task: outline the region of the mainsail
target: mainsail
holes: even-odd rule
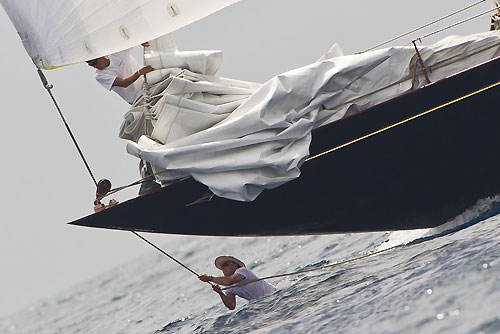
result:
[[[56,0],[0,0],[2,5],[13,23],[20,36],[25,48],[37,67],[47,69],[71,64],[109,54],[135,46],[141,43],[164,35],[207,16],[240,0],[212,0],[208,1],[182,0],[165,1],[161,0]]]

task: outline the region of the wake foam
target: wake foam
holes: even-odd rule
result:
[[[500,213],[500,194],[493,197],[478,200],[474,206],[458,216],[443,224],[434,228],[391,232],[387,240],[380,245],[377,250],[378,251],[400,245],[422,242],[431,239],[451,233],[468,227]]]

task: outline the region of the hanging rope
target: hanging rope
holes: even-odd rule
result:
[[[74,144],[90,175],[96,187],[97,187],[97,182],[78,144],[71,130],[64,117],[60,108],[51,91],[53,86],[49,84],[46,78],[41,69],[37,69],[38,74],[41,80],[44,87],[47,91],[51,98],[64,124]]]
[[[160,252],[164,255],[168,257],[172,260],[191,273],[197,276],[201,276],[193,270],[188,267],[172,256],[167,253],[157,246],[155,245],[151,242],[134,231],[131,231],[132,233],[141,239],[154,248]],[[206,282],[208,283],[211,285],[213,284],[210,282]]]
[[[325,269],[357,261],[380,254],[404,246],[404,244],[400,244],[378,251],[373,252],[354,258],[353,258],[323,266],[314,268],[301,270],[293,272],[264,277],[233,286],[221,288],[221,290],[225,290],[234,287],[239,287],[247,285],[256,282],[276,278],[291,276]],[[190,272],[198,277],[200,275],[173,257],[151,242],[134,231],[130,231],[135,235],[160,252]],[[209,285],[215,285],[209,281]]]

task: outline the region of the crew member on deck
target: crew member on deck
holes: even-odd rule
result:
[[[271,285],[263,280],[254,282],[244,285],[244,284],[258,279],[258,277],[249,270],[248,270],[243,262],[231,256],[218,256],[215,261],[215,266],[222,271],[224,276],[220,277],[216,277],[203,274],[198,277],[202,282],[212,282],[216,283],[212,288],[220,297],[225,306],[231,310],[234,310],[236,306],[236,295],[248,300],[255,299],[265,295],[273,293],[276,289]],[[222,291],[219,285],[230,286],[230,288]]]
[[[141,93],[143,80],[141,76],[154,70],[150,65],[140,67],[134,58],[131,53],[131,49],[127,49],[110,55],[97,58],[87,61],[88,65],[96,69],[95,76],[97,81],[101,83],[106,89],[114,91],[131,105]],[[148,47],[150,43],[147,42],[140,44],[145,47]]]

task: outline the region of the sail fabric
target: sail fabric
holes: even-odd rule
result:
[[[146,135],[163,144],[200,131],[212,126],[224,119],[254,93],[261,84],[218,77],[214,76],[222,64],[222,52],[217,50],[181,51],[176,49],[167,51],[149,50],[144,54],[145,64],[153,66],[156,70],[146,74],[146,84],[142,95],[135,102],[131,109],[125,115],[125,119],[121,127],[120,138],[136,141],[142,135]]]
[[[166,34],[198,20],[240,0],[213,0],[207,1],[185,0],[53,0],[0,0],[2,5],[18,32],[26,50],[38,68],[51,68],[76,63],[106,55],[132,47]]]
[[[319,58],[323,60],[277,76],[264,84],[223,120],[208,128],[164,143],[148,135],[143,135],[136,141],[129,141],[127,151],[159,168],[171,171],[172,177],[189,175],[207,186],[215,195],[235,200],[252,201],[265,189],[273,188],[300,176],[300,167],[307,157],[312,136],[311,131],[316,127],[332,122],[389,99],[410,90],[428,84],[418,63],[414,47],[391,48],[353,55]],[[438,80],[500,55],[500,32],[493,31],[464,37],[452,36],[430,46],[418,47],[431,81]]]
[[[222,63],[222,52],[216,50],[180,51],[175,48],[147,48],[144,56],[145,64],[153,66],[156,70],[147,74],[142,96],[138,98],[130,110],[126,113],[120,131],[120,138],[136,141],[143,135],[162,145],[204,130],[218,123],[223,120],[248,99],[261,85],[256,83],[225,78],[215,76]],[[163,183],[187,175],[182,172],[168,171],[157,165],[151,165],[152,169]],[[157,44],[155,39],[152,44]]]

